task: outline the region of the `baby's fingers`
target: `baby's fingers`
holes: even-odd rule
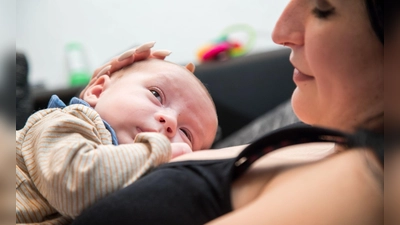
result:
[[[94,77],[91,78],[97,78],[102,75],[107,74],[109,74],[109,72],[112,67],[112,65],[107,65],[102,68],[100,70]]]
[[[149,42],[144,44],[143,44],[137,47],[135,51],[135,61],[138,61],[143,60],[149,58],[149,57],[151,53],[151,48],[154,46],[155,42]]]
[[[120,70],[120,69],[133,63],[133,62],[143,60],[149,57],[150,53],[150,49],[154,46],[155,42],[149,42],[139,46],[136,48],[130,49],[121,54],[121,55],[114,58],[108,63],[105,65],[111,65],[111,68],[107,71],[106,71],[109,75],[116,71]],[[106,74],[106,73],[99,74],[101,70],[96,70],[95,73],[98,72],[96,76]],[[102,67],[105,68],[106,66]]]
[[[152,51],[150,56],[151,58],[155,58],[163,60],[172,53],[170,52],[172,51],[166,50],[156,50]]]
[[[122,54],[117,58],[117,61],[120,62],[126,59],[131,58],[133,57],[134,59],[134,55],[136,51],[136,48],[134,48],[129,50],[128,50]]]
[[[110,74],[116,71],[137,61],[145,60],[145,59],[149,58],[166,59],[164,58],[171,54],[171,51],[165,50],[159,50],[153,51],[150,49],[154,46],[155,42],[149,42],[132,49],[131,49],[125,52],[115,59],[114,59],[110,61],[110,65],[112,65],[112,68],[110,69],[108,74]]]
[[[152,58],[163,59],[171,53],[171,52],[167,50],[163,50],[151,51],[151,48],[154,46],[155,42],[149,42],[141,45],[135,48],[130,49],[126,51],[120,55],[113,58],[107,63],[101,67],[97,68],[94,72],[90,81],[86,88],[81,92],[80,97],[82,98],[84,93],[89,86],[94,83],[99,76],[106,74],[110,75],[115,72],[122,68],[130,65],[136,61],[144,60],[148,58]]]

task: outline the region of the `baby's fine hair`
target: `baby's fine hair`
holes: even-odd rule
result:
[[[140,71],[141,69],[145,69],[144,67],[152,62],[157,62],[155,61],[163,62],[180,67],[185,70],[195,79],[205,92],[209,98],[213,105],[213,107],[216,113],[216,107],[212,97],[207,88],[203,83],[202,81],[198,79],[198,78],[195,74],[190,71],[185,67],[169,61],[157,59],[147,59],[145,60],[139,61],[135,61],[135,62],[125,67],[124,67],[110,75],[112,79],[118,79],[125,75],[126,75],[125,71],[129,70],[131,72]]]

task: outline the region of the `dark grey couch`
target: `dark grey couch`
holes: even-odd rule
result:
[[[217,110],[221,132],[213,147],[223,147],[251,142],[269,131],[298,121],[297,117],[293,113],[289,101],[295,86],[292,80],[293,68],[289,61],[290,49],[281,49],[279,50],[269,51],[232,59],[224,62],[214,62],[202,64],[196,67],[195,75],[205,84],[214,100]]]

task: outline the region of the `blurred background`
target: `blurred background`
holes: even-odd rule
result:
[[[204,0],[200,1],[176,0],[165,1],[157,0],[149,0],[143,1],[129,0],[16,0],[16,15],[17,125],[17,130],[23,127],[29,115],[38,110],[46,108],[51,95],[56,94],[66,103],[86,85],[94,70],[103,65],[111,58],[141,44],[151,41],[156,41],[155,49],[167,49],[173,52],[166,60],[183,65],[193,61],[196,65],[195,74],[206,86],[214,100],[219,118],[220,131],[217,140],[223,140],[257,118],[284,104],[284,109],[275,113],[279,118],[263,119],[262,132],[252,128],[252,135],[246,136],[246,140],[235,138],[231,140],[249,141],[270,130],[298,120],[292,112],[289,100],[294,88],[292,80],[293,68],[289,61],[290,49],[283,47],[272,42],[271,35],[276,22],[289,0]],[[228,141],[223,146],[234,143]]]
[[[13,224],[15,221],[15,167],[15,143],[14,139],[15,135],[15,58],[15,37],[16,21],[15,23],[16,13],[15,9],[16,3],[12,0],[0,0],[0,28],[1,32],[0,39],[0,224]]]
[[[224,29],[236,24],[248,25],[254,30],[254,43],[249,54],[279,48],[272,41],[270,37],[275,22],[289,0],[217,0],[204,0],[200,1],[176,0],[165,1],[157,0],[148,0],[144,1],[130,0],[16,0],[16,48],[18,52],[24,53],[29,63],[29,81],[32,86],[38,86],[49,89],[67,88],[70,84],[68,57],[85,58],[80,59],[89,72],[102,65],[112,57],[130,48],[149,41],[156,41],[155,49],[167,49],[173,52],[167,59],[180,65],[190,62],[200,63],[196,55],[198,50],[207,43],[219,38]],[[71,52],[74,47],[79,48],[83,54],[79,56]]]

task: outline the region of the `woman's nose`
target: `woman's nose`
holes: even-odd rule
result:
[[[177,131],[177,121],[176,116],[175,116],[171,113],[157,113],[156,116],[156,120],[161,124],[162,128],[162,133],[168,137],[170,138],[174,137]]]
[[[305,20],[306,13],[307,11],[306,6],[299,4],[299,1],[291,1],[286,7],[282,13],[280,17],[276,23],[274,29],[272,33],[272,40],[277,44],[292,47],[295,45],[303,45],[304,38]]]

